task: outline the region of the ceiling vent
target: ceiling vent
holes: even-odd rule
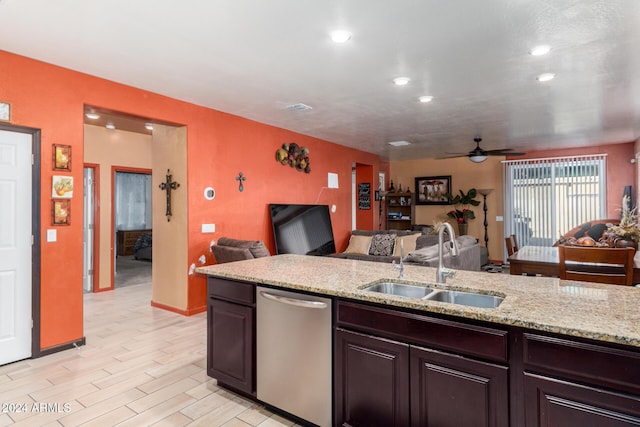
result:
[[[303,111],[310,110],[313,108],[312,107],[302,103],[298,103],[296,104],[290,105],[286,107],[289,111],[293,111],[298,112]]]

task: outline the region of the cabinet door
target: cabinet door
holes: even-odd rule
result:
[[[640,397],[631,395],[610,392],[605,390],[533,374],[525,373],[524,385],[525,393],[525,415],[527,427],[548,426],[577,427],[590,426],[607,427],[640,426]]]
[[[409,345],[357,333],[336,329],[335,344],[336,348],[335,357],[335,426],[374,427],[409,426],[409,390],[408,379]]]
[[[508,367],[496,365],[438,351],[411,346],[410,354],[411,410],[412,426],[464,427],[499,426],[508,426],[509,420]]]
[[[208,349],[207,374],[225,385],[250,394],[255,394],[255,331],[255,309],[214,299],[209,299],[208,316]]]

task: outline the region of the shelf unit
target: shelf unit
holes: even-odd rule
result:
[[[400,193],[395,192],[393,193],[388,193],[385,198],[386,202],[387,229],[406,230],[410,230],[415,218],[415,209],[414,211],[415,201],[413,193],[404,192]]]

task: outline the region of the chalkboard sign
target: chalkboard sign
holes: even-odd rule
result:
[[[358,183],[358,208],[361,210],[367,210],[371,209],[371,195],[370,191],[371,185],[370,183]]]

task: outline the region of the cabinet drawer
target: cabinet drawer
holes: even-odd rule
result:
[[[523,355],[525,369],[609,387],[634,393],[640,395],[640,352],[635,352],[592,344],[535,334],[525,333],[523,339]]]
[[[230,280],[211,277],[209,277],[207,281],[208,287],[208,296],[211,298],[215,298],[237,303],[248,305],[255,305],[255,285],[251,283]]]
[[[414,344],[418,344],[468,355],[476,356],[505,363],[508,359],[508,335],[505,331],[435,318],[389,309],[342,301],[337,304],[336,322],[339,326],[359,330],[381,336],[400,340]]]

